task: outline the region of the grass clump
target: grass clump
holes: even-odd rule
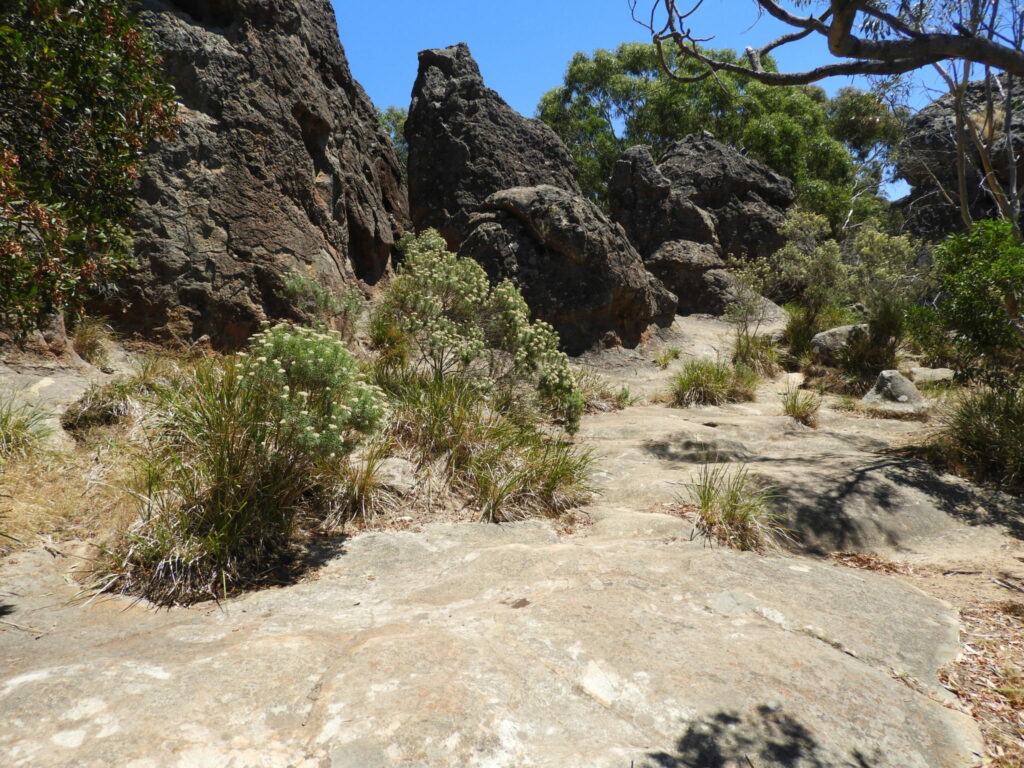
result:
[[[697,532],[711,540],[743,551],[761,551],[778,543],[790,536],[771,507],[776,495],[774,488],[765,486],[752,476],[745,465],[734,467],[727,464],[704,464],[696,480],[688,485],[690,499],[696,507],[695,524]]]
[[[817,426],[818,413],[823,399],[814,393],[788,387],[780,396],[784,414],[791,417],[798,422],[813,428]]]
[[[478,511],[481,521],[500,522],[535,515],[557,515],[582,501],[591,491],[589,477],[593,458],[570,443],[543,429],[536,412],[523,402],[497,402],[484,384],[459,374],[441,376],[404,369],[377,373],[392,405],[391,432],[398,443],[422,465],[438,466],[451,488],[465,497],[467,505]]]
[[[737,330],[734,342],[732,361],[735,366],[741,366],[754,371],[758,376],[767,377],[774,377],[781,369],[779,348],[775,341],[769,335],[752,333],[743,327]]]
[[[109,325],[99,318],[84,317],[78,323],[73,335],[72,344],[74,351],[85,361],[97,367],[104,367],[110,360],[110,351],[113,341],[113,333]]]
[[[676,347],[668,347],[657,354],[654,359],[655,364],[659,366],[662,369],[666,369],[673,362],[681,357],[682,351]]]
[[[46,423],[47,414],[32,403],[21,401],[12,394],[1,394],[0,399],[0,469],[10,460],[26,458],[36,451],[40,446],[52,433],[52,428]]]
[[[934,446],[945,461],[953,467],[977,480],[997,483],[1015,491],[1024,490],[1024,384],[1017,382],[997,387],[982,387],[965,391],[951,403],[940,419],[940,425],[934,439]]]
[[[332,466],[353,450],[362,436],[374,432],[385,418],[385,402],[379,390],[362,379],[356,362],[337,336],[280,325],[255,336],[251,354],[200,362],[178,387],[165,393],[158,404],[152,450],[141,462],[133,491],[139,503],[139,517],[122,544],[114,549],[102,589],[141,596],[159,604],[188,603],[221,596],[269,579],[290,554],[297,518],[332,476]]]
[[[94,384],[74,403],[65,410],[61,417],[61,424],[64,429],[76,436],[81,436],[90,429],[122,423],[142,411],[144,405],[153,401],[158,395],[171,389],[182,374],[178,364],[170,357],[158,355],[145,355],[136,360],[131,374],[103,384]]]
[[[578,388],[583,398],[585,405],[585,412],[590,413],[616,411],[637,404],[641,398],[633,394],[627,385],[614,386],[609,380],[594,371],[583,369],[575,373]]]
[[[756,372],[744,365],[733,365],[719,361],[709,360],[692,360],[684,363],[680,371],[674,375],[671,385],[671,400],[674,405],[682,407],[697,405],[720,405],[733,402],[751,401],[755,399],[755,392],[758,379]]]

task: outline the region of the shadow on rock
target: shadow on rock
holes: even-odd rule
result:
[[[693,722],[679,739],[673,752],[650,753],[642,768],[876,768],[879,758],[866,755],[856,749],[848,756],[842,757],[832,754],[821,747],[806,727],[796,719],[771,706],[760,706],[754,713],[745,715],[723,711]]]

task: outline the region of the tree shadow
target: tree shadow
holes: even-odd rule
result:
[[[763,705],[748,715],[722,711],[691,723],[671,752],[649,753],[642,768],[876,768],[881,757],[854,750],[849,756],[841,756],[821,747],[807,728],[796,719],[774,707]]]

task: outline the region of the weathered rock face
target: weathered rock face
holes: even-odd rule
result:
[[[550,185],[579,194],[572,157],[556,134],[541,121],[525,118],[508,106],[497,93],[486,87],[477,65],[465,43],[447,48],[423,51],[419,55],[419,67],[407,123],[409,197],[412,220],[417,230],[433,227],[439,231],[453,250],[459,249],[471,216],[491,194],[511,187]]]
[[[482,212],[472,217],[459,255],[475,259],[483,266],[492,282],[507,278],[516,283],[535,316],[551,324],[559,332],[564,349],[576,354],[603,340],[634,346],[651,323],[669,325],[675,312],[676,298],[645,270],[640,257],[620,227],[610,222],[593,203],[580,196],[552,186],[510,188],[489,196],[481,205]]]
[[[689,136],[669,149],[661,165],[656,165],[647,146],[636,146],[626,150],[616,164],[609,186],[611,217],[622,225],[643,258],[648,269],[679,297],[678,312],[721,314],[738,296],[739,289],[720,256],[724,254],[767,256],[783,243],[779,231],[787,208],[795,200],[790,182],[707,136]]]
[[[918,112],[908,121],[906,137],[896,156],[896,173],[911,185],[911,193],[899,203],[906,217],[906,229],[916,235],[936,239],[963,228],[959,207],[946,201],[942,189],[954,200],[958,199],[956,124],[956,113],[952,95],[946,95]],[[975,219],[997,217],[998,211],[993,199],[982,184],[985,174],[981,158],[967,137],[966,177],[970,212]],[[968,86],[964,99],[966,113],[983,133],[986,129],[986,99],[984,83],[979,81]],[[1008,179],[1010,166],[1004,129],[1001,122],[996,128],[990,152],[996,176],[1005,184]],[[1013,112],[1013,133],[1019,174],[1024,175],[1024,111],[1018,109]],[[994,89],[998,120],[1004,113],[997,107],[1004,97],[997,82]],[[1021,86],[1017,84],[1014,89],[1019,100]]]
[[[208,333],[216,345],[230,346],[243,342],[265,316],[290,316],[291,308],[278,296],[284,274],[300,268],[322,284],[335,287],[361,279],[373,283],[384,273],[395,238],[408,222],[399,169],[387,137],[379,127],[373,104],[348,71],[329,0],[144,0],[141,20],[153,35],[182,107],[178,139],[156,147],[143,166],[139,184],[137,252],[140,268],[103,309],[122,325],[152,336],[194,338]]]
[[[843,353],[854,340],[866,334],[868,329],[866,324],[843,325],[818,333],[811,340],[811,350],[817,361],[825,365],[839,365]]]

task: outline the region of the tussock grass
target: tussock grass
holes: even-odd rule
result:
[[[788,388],[780,396],[784,414],[791,417],[798,422],[812,428],[817,426],[819,410],[822,404],[822,398],[814,393],[800,390],[795,388]]]
[[[776,495],[774,488],[766,487],[750,474],[746,465],[704,464],[696,480],[688,485],[690,499],[696,505],[695,520],[696,531],[711,540],[743,551],[762,551],[791,537],[771,507]]]
[[[737,366],[742,366],[754,371],[759,377],[773,377],[778,374],[781,369],[781,357],[779,347],[769,335],[751,333],[745,327],[737,330],[733,345],[732,363]]]
[[[743,365],[734,366],[724,362],[709,360],[694,360],[685,362],[680,371],[672,378],[670,396],[673,404],[682,407],[697,405],[719,405],[734,402],[754,401],[758,378],[756,372]]]
[[[594,371],[583,369],[574,373],[577,383],[577,387],[585,401],[585,412],[590,413],[616,411],[637,404],[641,399],[633,394],[627,385],[616,387],[607,379]]]
[[[997,483],[1015,491],[1024,490],[1024,385],[1018,383],[1001,387],[981,387],[963,392],[949,403],[939,419],[939,426],[932,440],[932,448],[953,468],[978,480]]]
[[[327,511],[323,518],[323,526],[328,529],[339,528],[353,521],[368,522],[380,515],[395,509],[400,499],[382,482],[381,469],[395,445],[391,436],[380,436],[370,440],[355,460],[341,465],[337,470],[337,475],[330,484],[330,497],[327,504]]]
[[[480,392],[479,383],[458,375],[438,376],[393,368],[378,368],[378,381],[392,402],[391,430],[394,440],[422,464],[439,463],[451,488],[467,496],[467,504],[479,512],[481,521],[500,522],[536,515],[556,515],[578,504],[592,492],[589,476],[593,458],[570,442],[543,430],[528,404],[503,401],[500,409]]]
[[[47,413],[34,404],[20,400],[13,394],[0,394],[0,469],[9,460],[27,457],[37,450],[52,433],[52,429],[47,424]]]
[[[673,362],[681,357],[682,351],[676,347],[668,347],[657,354],[654,359],[655,364],[659,366],[660,368],[665,369]]]
[[[114,337],[113,331],[105,321],[99,318],[85,317],[78,322],[72,338],[72,346],[76,353],[84,360],[97,367],[105,366],[109,362],[110,352]]]

